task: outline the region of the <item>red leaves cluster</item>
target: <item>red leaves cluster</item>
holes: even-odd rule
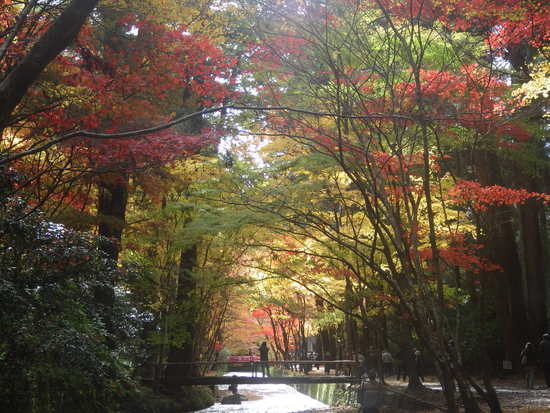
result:
[[[249,48],[252,56],[251,61],[261,67],[280,67],[282,63],[286,60],[300,59],[305,58],[308,40],[293,33],[289,32],[284,34],[280,34],[272,37],[269,44],[263,43],[250,43]]]
[[[424,104],[428,106],[431,118],[435,118],[439,126],[448,126],[459,125],[486,134],[490,134],[498,139],[499,144],[506,145],[526,141],[532,137],[531,133],[517,123],[503,122],[503,117],[512,113],[515,108],[505,104],[510,87],[483,68],[475,64],[461,66],[460,73],[455,73],[432,70],[420,70],[421,90]],[[411,110],[417,104],[417,100],[414,82],[400,84],[397,88],[402,96],[404,104],[404,110]]]
[[[117,33],[108,42],[97,27],[84,26],[74,47],[56,59],[49,69],[50,80],[38,82],[28,94],[20,110],[36,113],[25,120],[32,136],[52,136],[76,129],[98,130],[105,132],[138,129],[167,121],[174,115],[168,112],[185,105],[192,111],[222,102],[232,93],[220,79],[229,79],[234,61],[228,58],[205,37],[189,34],[183,26],[170,27],[128,14],[118,21]],[[197,152],[206,146],[216,143],[217,135],[208,129],[195,136],[189,136],[170,130],[140,139],[116,140],[83,140],[77,145],[65,149],[73,156],[81,153],[83,162],[96,167],[119,164],[127,168],[140,167],[149,162],[156,163],[168,162]]]
[[[482,245],[474,243],[467,244],[462,241],[460,242],[454,242],[451,247],[438,248],[438,252],[441,259],[448,267],[458,267],[476,274],[482,272],[500,271],[503,269],[500,266],[492,263],[487,259],[479,255],[479,250],[483,248]],[[426,248],[420,250],[416,253],[421,260],[428,262],[433,259],[433,253],[431,248]]]
[[[487,71],[475,65],[462,66],[460,73],[455,73],[436,70],[423,69],[420,71],[421,91],[425,104],[429,105],[432,116],[455,118],[471,127],[474,121],[487,119],[499,114],[497,103],[507,89],[504,83],[489,75]],[[412,108],[416,103],[415,86],[414,81],[398,85],[397,89]]]
[[[541,193],[531,192],[524,189],[513,189],[495,185],[485,187],[476,182],[461,180],[455,186],[448,191],[448,199],[460,204],[471,203],[476,210],[483,211],[492,206],[500,206],[520,204],[530,199],[543,201],[547,203],[550,202],[550,195]]]
[[[266,305],[262,307],[252,310],[252,315],[258,322],[261,327],[263,333],[266,337],[273,338],[276,340],[284,334],[288,336],[290,331],[297,328],[299,320],[282,307],[277,305]]]
[[[83,140],[81,144],[63,148],[68,152],[80,155],[81,159],[86,159],[89,163],[103,166],[116,165],[117,169],[129,173],[133,170],[156,165],[169,163],[198,153],[209,146],[216,146],[219,141],[219,132],[205,128],[200,135],[188,135],[180,134],[168,129],[152,135],[147,135],[134,139],[112,139],[97,141],[90,139]]]
[[[543,0],[444,0],[380,0],[381,5],[390,13],[407,20],[419,21],[428,24],[437,21],[444,23],[449,29],[457,31],[471,31],[475,33],[483,33],[492,48],[503,51],[511,45],[527,42],[536,48],[546,45],[550,42],[550,6]],[[373,2],[371,7],[378,8],[377,3]]]

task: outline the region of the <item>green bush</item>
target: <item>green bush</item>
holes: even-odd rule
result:
[[[209,407],[215,403],[215,398],[213,393],[208,387],[202,386],[186,386],[182,388],[181,400],[183,405],[184,411],[191,411],[203,409]]]
[[[3,201],[0,207],[0,332],[0,396],[3,411],[23,413],[75,412],[84,413],[106,413],[118,411],[121,398],[135,387],[130,377],[130,364],[127,354],[132,351],[134,337],[139,328],[137,318],[126,304],[123,294],[115,294],[115,282],[121,276],[116,264],[102,252],[98,239],[89,234],[77,232],[46,220],[38,213],[31,213],[22,200],[11,198]]]
[[[137,391],[128,396],[126,400],[122,402],[120,413],[179,413],[198,410],[206,408],[214,404],[215,400],[213,393],[208,387],[200,386],[184,386],[178,394],[170,396],[154,393],[149,389],[144,388]]]
[[[142,389],[134,393],[124,401],[121,407],[121,413],[180,413],[183,409],[182,405],[173,399],[159,394],[154,394],[150,389]]]

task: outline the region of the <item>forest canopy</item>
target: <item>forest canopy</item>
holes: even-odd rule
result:
[[[81,411],[131,412],[130,399],[181,409],[190,398],[178,385],[179,378],[207,374],[208,366],[193,361],[221,361],[229,354],[247,354],[265,340],[277,360],[304,359],[313,351],[322,358],[353,359],[359,352],[421,348],[443,388],[448,412],[480,412],[480,398],[495,413],[502,411],[491,380],[504,361],[520,369],[520,353],[526,341],[537,343],[548,329],[549,225],[548,93],[550,89],[550,7],[542,0],[239,0],[230,2],[201,0],[6,0],[0,2],[0,328],[0,376],[7,385],[0,391],[7,407],[19,412]],[[417,372],[411,371],[409,387],[421,386]]]

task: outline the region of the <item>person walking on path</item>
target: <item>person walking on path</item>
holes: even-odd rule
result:
[[[533,389],[534,385],[534,380],[537,363],[537,353],[535,347],[528,341],[520,354],[521,365],[525,369],[526,385],[527,389]]]
[[[382,361],[383,365],[383,373],[385,378],[386,378],[392,375],[393,371],[393,365],[394,363],[393,358],[390,352],[386,349],[384,349],[381,354]]]
[[[407,363],[408,359],[408,355],[407,351],[403,348],[402,348],[398,351],[396,359],[396,380],[400,380],[407,381],[408,374]]]
[[[333,365],[329,362],[327,363],[325,363],[324,367],[325,371],[325,375],[330,375],[331,370],[333,367]],[[324,355],[325,361],[328,361],[332,360],[332,356],[330,352],[331,351],[325,351],[325,357]]]
[[[368,381],[362,381],[359,393],[359,401],[361,406],[360,413],[379,413],[384,404],[385,395],[383,387],[380,384],[376,382],[376,375],[374,371],[368,373]]]
[[[248,353],[250,365],[252,373],[252,377],[257,377],[257,365],[254,359],[253,349],[249,349]]]
[[[545,381],[547,388],[550,388],[550,334],[544,333],[541,341],[538,346],[538,353],[539,359],[542,365],[544,373]]]
[[[266,342],[262,342],[262,343],[259,348],[260,358],[260,363],[263,377],[266,377],[266,373],[267,373],[267,377],[270,377],[269,367],[267,361],[268,363],[268,356],[269,350],[267,346]]]
[[[423,371],[423,365],[422,352],[418,349],[414,349],[414,360],[417,374],[419,379],[423,382],[425,381]]]

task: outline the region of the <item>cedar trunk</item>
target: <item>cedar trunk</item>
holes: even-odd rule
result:
[[[540,201],[529,200],[519,207],[520,215],[520,225],[525,274],[525,295],[527,306],[527,314],[529,330],[529,337],[532,342],[537,342],[542,332],[546,331],[547,320],[546,317],[546,291],[544,258],[545,258],[543,243],[540,229],[541,217],[544,211]]]
[[[176,299],[176,307],[183,310],[179,315],[181,324],[175,328],[183,330],[184,342],[179,345],[171,344],[168,357],[168,363],[165,376],[168,383],[177,383],[177,377],[196,375],[197,367],[187,364],[174,364],[177,363],[188,363],[194,361],[197,357],[194,336],[194,318],[191,310],[189,311],[192,305],[191,301],[192,299],[191,295],[196,286],[196,282],[192,273],[197,268],[198,248],[197,243],[181,251]]]
[[[514,229],[514,213],[511,207],[502,206],[500,207],[493,207],[481,214],[481,224],[484,234],[483,238],[486,254],[491,261],[501,267],[503,271],[496,271],[492,274],[492,278],[496,301],[497,317],[503,328],[504,336],[504,358],[518,363],[517,357],[528,335],[528,324],[526,314],[526,305],[524,300],[521,263],[516,242],[516,233]],[[504,185],[500,170],[500,164],[496,154],[491,151],[477,150],[474,155],[475,166],[481,184],[485,186]]]

